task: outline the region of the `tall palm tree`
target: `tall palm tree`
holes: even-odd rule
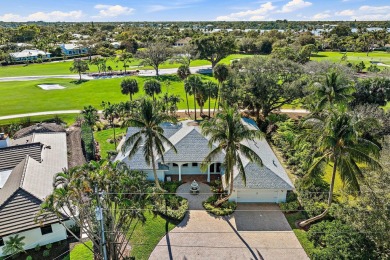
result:
[[[114,121],[117,116],[118,118],[118,104],[112,104],[109,102],[104,102],[104,101],[102,102],[103,112],[102,110],[104,118],[108,120],[110,125],[113,130],[114,140],[115,150],[117,146],[117,145],[115,129]]]
[[[328,206],[323,213],[304,221],[300,222],[300,226],[305,226],[324,217],[327,214],[332,203],[335,178],[338,173],[343,183],[348,187],[355,190],[359,190],[359,183],[364,177],[361,170],[362,166],[374,169],[380,169],[381,165],[378,161],[380,148],[373,142],[364,138],[359,130],[373,122],[372,119],[361,119],[345,111],[344,108],[339,110],[333,110],[329,111],[325,119],[316,118],[310,119],[306,122],[311,124],[314,130],[318,130],[320,134],[317,145],[319,157],[314,158],[313,162],[305,178],[310,179],[323,173],[323,168],[328,162],[333,162],[333,167],[328,200]]]
[[[185,88],[189,90],[188,91],[189,94],[194,96],[195,117],[194,121],[195,120],[197,119],[197,109],[196,105],[197,101],[197,95],[199,90],[200,92],[200,88],[202,88],[203,84],[201,77],[197,75],[190,75],[185,81]]]
[[[219,63],[214,67],[213,71],[213,75],[218,81],[219,82],[218,95],[217,101],[218,105],[218,109],[219,109],[220,97],[221,96],[220,93],[223,82],[228,78],[229,74],[229,69],[227,65],[220,63]],[[215,107],[214,109],[214,114],[215,112]]]
[[[216,99],[218,96],[218,85],[215,83],[211,81],[207,81],[205,84],[205,88],[208,94],[208,116],[210,119],[211,115],[211,98]]]
[[[87,124],[92,128],[92,126],[97,122],[99,118],[97,109],[94,107],[90,105],[89,106],[85,106],[81,113],[83,116],[86,123]]]
[[[11,255],[15,256],[20,253],[23,252],[24,252],[24,248],[23,248],[25,244],[23,241],[25,238],[24,236],[20,236],[20,238],[18,233],[17,235],[8,237],[8,239],[5,243],[4,247],[2,249],[4,255]]]
[[[157,95],[161,93],[161,84],[158,80],[153,79],[145,81],[144,86],[143,85],[145,93],[153,98],[154,103],[155,101],[155,95]]]
[[[124,152],[128,149],[130,149],[129,158],[133,157],[136,154],[138,150],[142,149],[146,161],[148,165],[152,165],[156,186],[158,189],[163,190],[160,186],[156,170],[156,156],[159,156],[164,164],[164,155],[165,149],[164,144],[168,147],[173,149],[176,153],[176,149],[169,139],[164,136],[164,131],[160,125],[165,122],[173,122],[175,119],[160,111],[154,102],[152,102],[148,99],[141,100],[139,112],[133,118],[129,118],[125,123],[126,126],[138,127],[139,131],[134,134],[127,139],[122,147],[122,152]]]
[[[178,77],[183,81],[188,78],[187,77],[191,75],[191,72],[189,66],[185,65],[182,65],[178,68],[177,73]],[[189,116],[189,110],[188,93],[188,89],[184,86],[185,87],[186,101],[188,114]]]
[[[316,93],[319,99],[317,107],[318,110],[324,109],[327,105],[332,106],[337,103],[346,103],[352,99],[352,93],[354,89],[352,85],[344,79],[343,80],[342,76],[336,71],[332,71],[328,72],[323,83],[316,82],[314,86],[316,87]]]
[[[129,94],[131,102],[133,99],[133,95],[139,92],[139,88],[137,80],[133,78],[128,78],[121,81],[121,93],[125,95]]]
[[[208,154],[202,163],[202,169],[206,169],[208,164],[212,162],[217,156],[223,152],[225,156],[223,164],[225,168],[225,184],[230,186],[228,195],[216,202],[216,206],[220,205],[232,195],[234,184],[234,168],[237,168],[242,178],[244,183],[246,183],[246,176],[244,166],[240,154],[251,161],[262,165],[262,160],[251,148],[241,143],[245,140],[252,140],[258,138],[262,138],[263,134],[260,130],[252,130],[246,127],[242,122],[241,116],[238,112],[237,108],[229,107],[225,104],[222,105],[223,110],[210,120],[204,121],[201,125],[203,135],[210,137],[209,146],[212,147],[217,143],[217,147]]]

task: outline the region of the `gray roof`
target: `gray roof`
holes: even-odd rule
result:
[[[0,206],[0,237],[27,230],[35,228],[40,226],[58,222],[58,220],[56,216],[52,214],[47,215],[47,217],[38,222],[35,222],[35,218],[40,209],[40,205],[42,201],[31,194],[20,188],[13,193],[5,203]]]
[[[2,170],[11,169],[13,168],[28,155],[35,159],[35,160],[40,161],[41,159],[41,153],[42,147],[41,143],[37,142],[32,143],[28,144],[13,146],[6,147],[4,148],[0,148],[0,171]]]
[[[209,142],[207,138],[201,134],[199,128],[193,126],[182,130],[171,137],[170,140],[174,145],[176,147],[177,153],[172,149],[169,149],[164,155],[165,162],[202,162],[209,153],[216,147],[214,145],[211,149],[209,146]],[[214,161],[223,161],[225,155],[221,154]]]
[[[36,227],[40,225],[34,222],[35,215],[39,210],[39,206],[46,197],[52,193],[53,189],[53,180],[55,175],[67,167],[67,154],[66,133],[37,133],[33,135],[32,140],[40,145],[42,143],[43,147],[39,162],[31,156],[27,154],[14,168],[3,186],[0,190],[0,236],[7,234]],[[56,222],[53,216],[45,220],[44,224]]]

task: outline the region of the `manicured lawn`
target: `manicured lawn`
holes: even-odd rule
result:
[[[371,64],[370,62],[380,62],[385,64],[390,65],[390,54],[389,52],[377,51],[373,51],[375,52],[370,52],[368,57],[366,53],[356,52],[347,52],[347,62],[356,63],[363,61],[365,64],[367,69]],[[319,52],[319,53],[312,56],[310,60],[319,61],[328,60],[336,63],[340,62],[343,55],[343,53],[339,52]],[[383,68],[385,67],[379,66],[379,68]]]
[[[63,260],[93,260],[93,253],[83,244],[78,244],[71,250],[70,254],[63,258]],[[87,241],[86,244],[90,247],[92,247],[92,243],[91,241]]]
[[[36,116],[25,118],[10,119],[4,120],[0,120],[0,126],[4,125],[8,125],[12,123],[18,123],[22,124],[28,120],[29,120],[34,123],[46,122],[51,121],[49,122],[53,122],[56,115],[45,115],[41,116]],[[64,122],[68,126],[72,125],[76,120],[75,120],[78,114],[61,114],[57,116],[62,120],[60,121]]]
[[[124,78],[115,78],[111,79],[104,79],[87,81],[80,84],[73,80],[65,79],[48,79],[31,81],[3,82],[0,83],[1,95],[0,112],[0,116],[7,115],[29,113],[44,111],[69,110],[72,109],[82,109],[83,106],[91,104],[99,109],[102,101],[109,101],[113,103],[123,101],[128,101],[130,96],[122,95],[120,91],[120,83]],[[183,101],[178,104],[179,109],[186,108],[184,84],[179,78],[174,75],[164,75],[159,77],[162,83],[162,93],[166,92],[166,82],[170,81],[169,93],[180,95]],[[45,83],[48,84],[59,84],[65,86],[65,89],[55,90],[43,90],[36,85]],[[137,76],[140,88],[140,92],[134,98],[145,96],[142,85],[145,80],[150,79],[150,77],[143,77]],[[216,80],[210,76],[202,75],[203,80]],[[190,107],[193,107],[193,96],[189,96],[189,101]],[[211,105],[213,108],[214,102],[212,99]]]
[[[115,145],[114,143],[110,143],[106,140],[111,139],[113,139],[113,129],[108,129],[106,130],[105,130],[94,132],[94,136],[95,140],[99,143],[100,149],[100,154],[102,158],[106,158],[107,154],[107,152],[111,150],[115,150]],[[125,133],[126,132],[126,128],[116,128],[116,135],[118,139],[118,136]],[[118,141],[117,146],[119,143]]]
[[[29,64],[28,66],[22,65],[17,65],[0,67],[0,77],[32,76],[37,75],[53,75],[70,74],[74,74],[69,69],[72,64],[72,61],[59,61],[59,62],[39,64]],[[142,69],[153,69],[149,66],[141,67],[141,60],[137,59],[132,59],[131,63],[127,64],[130,66],[127,70]],[[107,63],[107,67],[111,66],[113,70],[124,70],[123,63],[110,60]],[[235,54],[230,55],[221,61],[222,63],[229,64],[231,60],[232,60],[244,57],[249,55]],[[170,68],[176,68],[181,65],[177,63],[171,63],[168,61],[161,65],[159,69]],[[197,66],[210,65],[211,63],[205,60],[196,60],[191,62],[191,66]],[[96,65],[89,65],[89,72],[97,72],[98,70]]]
[[[306,231],[303,230],[296,227],[295,225],[295,221],[305,219],[305,216],[300,212],[295,212],[297,213],[293,213],[285,214],[286,218],[292,229],[307,254],[310,256],[311,254],[315,249],[315,248],[312,242],[308,239]]]
[[[153,250],[161,239],[165,236],[166,232],[172,230],[176,225],[170,222],[168,222],[160,216],[155,216],[149,212],[145,212],[146,221],[145,224],[140,223],[136,224],[134,232],[131,236],[130,240],[131,250],[131,256],[138,260],[144,260],[148,259]]]

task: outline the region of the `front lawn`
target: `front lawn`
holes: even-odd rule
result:
[[[172,230],[176,225],[176,224],[172,222],[150,212],[145,212],[146,222],[143,224],[138,222],[137,224],[133,224],[132,227],[135,228],[133,233],[130,238],[131,252],[131,256],[138,260],[144,260],[148,259],[150,255],[160,240],[164,237],[166,233]]]
[[[77,244],[71,251],[70,254],[64,257],[63,260],[93,260],[93,254],[84,244],[80,243],[81,244]],[[92,248],[92,243],[91,241],[87,241],[86,244],[90,247]]]
[[[107,140],[113,140],[114,138],[113,133],[113,129],[105,129],[107,130],[103,130],[94,132],[94,136],[95,140],[99,143],[100,150],[100,154],[101,158],[106,158],[107,154],[108,151],[112,151],[115,150],[115,146],[114,142],[110,142]],[[127,128],[116,128],[116,136],[119,141],[118,136],[122,135],[126,133]],[[117,145],[120,144],[118,140]]]

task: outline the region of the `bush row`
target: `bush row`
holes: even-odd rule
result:
[[[237,206],[236,202],[228,201],[223,202],[221,205],[217,206],[214,205],[214,203],[218,200],[218,196],[216,195],[210,196],[207,200],[202,203],[204,208],[209,212],[215,215],[219,216],[223,216],[232,214],[235,210]]]
[[[93,133],[91,127],[84,123],[81,127],[81,135],[82,143],[85,155],[87,160],[89,161],[94,159],[95,149]]]

